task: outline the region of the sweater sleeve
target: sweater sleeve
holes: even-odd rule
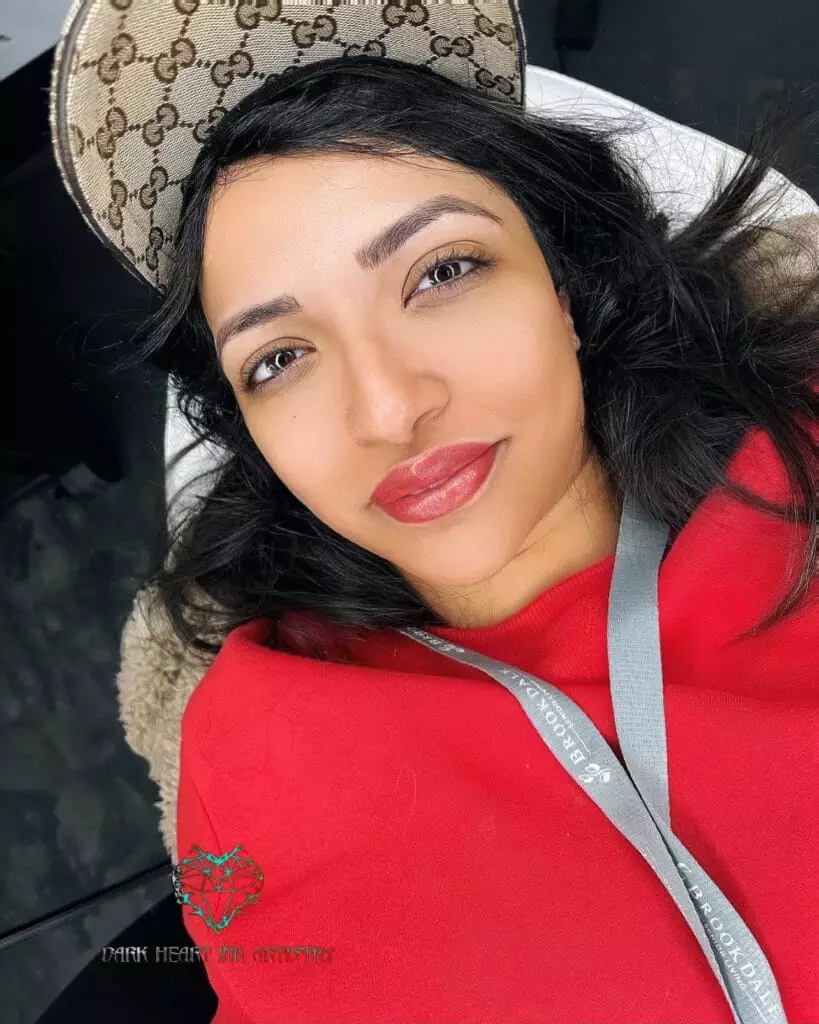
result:
[[[181,747],[179,782],[177,797],[176,861],[195,853],[195,846],[218,855],[223,852],[219,840],[197,788],[191,765],[185,754],[184,729]],[[236,1001],[230,986],[229,969],[220,969],[217,953],[220,943],[218,935],[208,927],[202,919],[188,907],[181,907],[184,926],[196,945],[203,949],[209,947],[208,954],[203,959],[209,983],[218,1000],[217,1011],[210,1024],[254,1024],[251,1018],[244,1013]]]

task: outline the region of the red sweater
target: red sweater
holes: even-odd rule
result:
[[[514,696],[490,677],[389,631],[350,651],[351,664],[327,663],[260,647],[264,619],[234,629],[193,694],[183,717],[178,808],[178,856],[185,857],[194,843],[217,856],[240,843],[265,873],[262,893],[218,935],[186,907],[182,916],[196,945],[211,947],[206,970],[220,1001],[214,1024],[730,1024],[731,1010],[692,931],[651,868],[556,761]],[[714,490],[697,509],[660,565],[659,599],[672,828],[742,916],[772,966],[789,1024],[819,1023],[819,611],[816,584],[798,612],[755,640],[731,641],[773,608],[789,584],[788,546],[801,560],[807,528],[793,529]],[[486,628],[428,630],[537,675],[564,691],[589,716],[618,756],[606,656],[607,605],[614,555],[552,586],[510,619]],[[773,500],[787,500],[787,478],[767,435],[754,428],[730,464],[730,474]],[[258,960],[258,947],[294,947],[300,951]],[[244,960],[218,960],[219,946],[241,947]]]

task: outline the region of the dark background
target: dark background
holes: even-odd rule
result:
[[[115,262],[86,227],[61,184],[48,139],[46,93],[52,53],[45,53],[0,84],[0,104],[6,124],[0,156],[0,294],[4,356],[0,383],[0,502],[12,503],[0,513],[0,772],[3,894],[0,933],[149,867],[166,858],[157,830],[156,787],[148,780],[146,763],[127,748],[117,716],[115,684],[121,629],[162,532],[164,509],[162,449],[165,392],[161,375],[147,370],[112,380],[105,370],[153,299],[148,289]],[[740,147],[754,124],[772,107],[816,84],[819,5],[813,0],[604,0],[593,49],[565,52],[565,72]],[[0,952],[0,986],[5,1024],[31,1024],[64,986],[119,932],[170,891],[168,879],[161,877]],[[521,0],[531,63],[560,70],[552,33],[557,0]],[[782,170],[816,198],[819,176],[815,138],[804,137]],[[51,475],[25,495],[20,492],[44,470]]]

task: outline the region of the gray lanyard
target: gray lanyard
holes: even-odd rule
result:
[[[628,772],[583,710],[556,688],[507,664],[445,640],[413,626],[396,631],[457,661],[479,668],[513,693],[548,747],[567,771],[651,866],[692,929],[725,994],[737,1024],[788,1023],[773,973],[758,943],[733,906],[670,828],[668,775],[657,591],[659,568],[666,546],[669,528],[653,519],[628,495],[622,509],[608,609],[608,651],[612,699],[617,735]]]

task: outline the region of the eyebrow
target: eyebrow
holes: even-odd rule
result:
[[[375,270],[386,261],[415,234],[442,216],[452,213],[464,213],[489,219],[501,225],[503,221],[500,216],[478,203],[451,194],[442,194],[425,201],[403,215],[355,252],[354,256],[359,266],[366,270]],[[292,294],[282,294],[270,300],[247,308],[230,317],[218,330],[215,339],[217,354],[221,357],[222,350],[230,338],[251,328],[269,323],[277,318],[302,311],[302,306]]]

